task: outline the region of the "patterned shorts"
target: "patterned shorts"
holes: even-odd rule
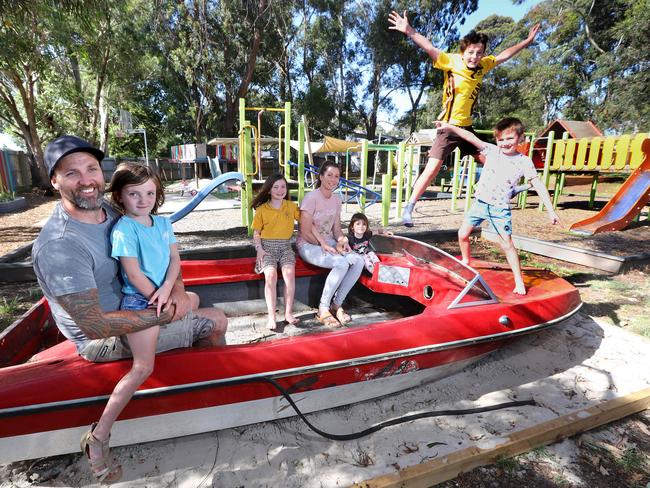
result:
[[[476,199],[472,204],[469,211],[465,216],[465,220],[474,227],[479,226],[483,221],[487,220],[493,230],[500,236],[510,236],[512,233],[512,223],[511,210],[508,208],[500,208],[489,204],[481,200]]]
[[[291,246],[290,240],[286,239],[276,240],[266,239],[262,239],[262,247],[266,254],[262,257],[261,262],[256,262],[255,271],[257,273],[262,273],[265,268],[289,265],[295,265],[295,254]]]

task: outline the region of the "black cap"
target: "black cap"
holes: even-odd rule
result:
[[[100,163],[104,158],[104,153],[87,142],[75,136],[69,135],[65,135],[59,137],[47,145],[44,155],[44,159],[50,178],[57,163],[64,157],[72,153],[79,152],[86,152],[94,156]]]

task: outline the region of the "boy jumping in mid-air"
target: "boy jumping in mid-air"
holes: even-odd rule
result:
[[[475,193],[475,199],[458,232],[459,243],[463,262],[470,265],[470,250],[469,237],[474,227],[478,226],[486,219],[498,236],[498,241],[514,274],[515,286],[513,292],[522,295],[526,294],[517,251],[512,242],[512,222],[509,202],[516,184],[522,176],[532,185],[547,209],[549,218],[552,224],[560,223],[560,219],[553,209],[549,193],[538,177],[533,163],[530,158],[517,152],[517,147],[523,140],[524,127],[519,119],[507,117],[498,122],[494,130],[497,145],[486,143],[469,131],[443,122],[436,122],[436,126],[447,130],[479,151],[485,162]]]
[[[443,109],[437,119],[473,132],[471,114],[477,100],[483,77],[489,70],[506,61],[531,44],[539,30],[539,24],[533,25],[526,39],[494,56],[485,56],[488,39],[486,35],[472,31],[460,40],[461,54],[448,54],[433,46],[429,40],[415,31],[408,21],[405,10],[402,17],[395,10],[389,15],[390,29],[402,32],[427,53],[434,63],[434,68],[444,71]],[[428,186],[435,178],[440,169],[442,161],[458,146],[462,156],[473,153],[473,148],[450,131],[443,130],[438,133],[428,154],[428,160],[425,168],[414,184],[412,195],[402,214],[403,224],[408,227],[413,227],[412,214],[415,205]]]

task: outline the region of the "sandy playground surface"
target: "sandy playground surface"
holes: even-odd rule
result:
[[[556,327],[524,338],[490,355],[459,373],[440,381],[381,399],[313,414],[308,417],[318,428],[335,433],[356,432],[376,423],[402,416],[437,409],[471,408],[495,403],[533,398],[539,406],[528,406],[467,416],[430,418],[390,427],[362,439],[344,442],[331,441],[314,434],[297,418],[247,426],[169,440],[117,448],[112,451],[123,468],[123,479],[113,486],[124,487],[328,487],[345,486],[437,458],[471,446],[493,447],[506,440],[510,433],[624,395],[647,388],[650,384],[650,370],[647,366],[650,341],[597,321],[581,312]],[[78,454],[0,466],[0,487],[51,486],[93,486],[85,459]],[[555,457],[566,467],[570,483],[570,469],[574,456],[567,442],[553,445]]]

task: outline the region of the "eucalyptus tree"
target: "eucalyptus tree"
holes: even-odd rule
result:
[[[363,75],[361,84],[357,91],[358,96],[355,100],[355,109],[363,124],[368,139],[375,139],[378,123],[378,116],[380,109],[388,112],[394,109],[390,95],[397,89],[401,88],[401,84],[396,77],[395,71],[390,69],[391,63],[394,59],[395,39],[394,33],[388,30],[388,15],[392,8],[392,2],[388,0],[377,2],[367,0],[359,3],[359,21],[356,26],[356,37],[366,41],[357,45],[360,53],[358,61],[360,71]]]
[[[303,0],[298,6],[295,17],[299,27],[295,48],[296,56],[296,65],[300,68],[296,73],[296,89],[295,98],[297,111],[308,116],[312,128],[322,132],[344,137],[354,129],[354,87],[359,83],[359,74],[355,63],[356,41],[353,37],[353,26],[358,20],[354,2],[346,0]]]
[[[650,123],[650,70],[650,52],[647,48],[650,38],[650,11],[646,2],[631,0],[613,0],[605,3],[592,0],[546,0],[531,10],[519,24],[542,22],[538,44],[528,49],[532,58],[525,73],[512,74],[519,82],[520,111],[537,120],[532,123],[539,129],[557,117],[580,120],[593,120],[601,129],[619,132],[648,130]],[[512,65],[507,70],[515,71],[518,66]]]
[[[136,66],[140,58],[135,51],[132,33],[138,30],[131,27],[133,15],[140,13],[146,2],[138,0],[91,0],[87,2],[34,0],[29,2],[18,2],[13,9],[2,9],[0,31],[0,99],[10,117],[6,122],[22,137],[31,156],[32,185],[42,187],[50,185],[43,164],[43,143],[63,133],[74,133],[100,146],[106,151],[108,147],[108,127],[112,116],[110,96],[111,88],[120,84],[122,69]]]
[[[33,186],[45,187],[47,183],[47,176],[43,166],[43,151],[38,118],[47,119],[47,115],[39,114],[40,83],[49,72],[52,53],[46,48],[52,27],[48,21],[52,8],[48,2],[18,3],[14,8],[7,8],[5,4],[0,11],[0,97],[4,110],[0,111],[6,126],[22,138],[30,154],[30,167]]]
[[[263,87],[271,83],[274,77],[273,68],[274,60],[265,55],[265,49],[275,49],[275,44],[264,41],[275,35],[274,26],[281,24],[286,25],[291,15],[291,2],[281,2],[277,0],[199,0],[180,2],[173,0],[160,0],[160,7],[155,23],[159,44],[158,50],[163,57],[165,74],[169,83],[177,85],[171,89],[180,94],[191,118],[194,139],[203,140],[210,132],[215,131],[222,135],[233,135],[237,132],[238,99],[247,97],[252,86]]]

